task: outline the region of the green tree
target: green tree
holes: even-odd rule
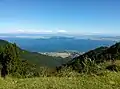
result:
[[[16,73],[19,69],[18,63],[19,61],[19,54],[16,44],[12,44],[8,43],[10,44],[5,45],[2,51],[1,52],[1,56],[0,54],[1,59],[2,69],[1,68],[1,73],[2,77],[5,77],[6,75]]]

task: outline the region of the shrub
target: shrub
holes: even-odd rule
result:
[[[82,73],[90,74],[94,74],[93,73],[95,74],[97,73],[101,70],[101,66],[98,65],[98,63],[97,65],[95,61],[90,59],[91,58],[86,58],[84,62],[82,62],[84,66],[82,70]]]
[[[114,65],[110,65],[105,68],[108,70],[117,72],[120,71],[120,66],[113,64]]]
[[[61,68],[58,72],[56,72],[55,76],[58,77],[76,77],[80,75],[79,73],[75,71],[70,67],[65,67]]]

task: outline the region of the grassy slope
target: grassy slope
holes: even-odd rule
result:
[[[46,77],[34,78],[20,79],[16,79],[8,78],[4,80],[5,79],[0,78],[0,89],[120,89],[120,72],[118,73],[112,72],[108,72],[103,76],[91,76],[85,75],[77,77],[68,77],[70,78],[64,77],[60,77],[62,78],[56,77]]]
[[[48,56],[44,55],[34,52],[30,52],[23,50],[21,52],[21,59],[25,59],[30,61],[31,62],[41,66],[54,67],[59,66],[64,63],[65,63],[70,59],[65,58],[57,57]]]

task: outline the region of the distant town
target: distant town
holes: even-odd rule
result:
[[[81,55],[85,52],[72,51],[64,51],[62,52],[38,52],[41,54],[49,56],[58,57],[67,58],[68,57],[73,58]]]

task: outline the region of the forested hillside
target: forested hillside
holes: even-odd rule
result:
[[[0,40],[0,64],[1,76],[4,77],[7,75],[17,77],[33,77],[42,76],[41,74],[43,73],[45,75],[43,71],[47,72],[51,72],[48,70],[50,70],[54,69],[55,71],[56,66],[58,66],[62,65],[62,64],[67,62],[68,61],[67,57],[66,59],[59,57],[53,57],[44,55],[34,52],[30,52],[22,49],[18,47],[15,43],[13,44],[3,40]]]
[[[62,65],[61,64],[65,63],[69,60],[71,59],[67,58],[55,57],[43,55],[36,52],[30,52],[22,49],[17,46],[20,52],[20,58],[23,60],[27,60],[32,63],[37,64],[39,66],[54,67]],[[10,43],[4,40],[0,40],[0,46],[4,46],[5,45]],[[39,46],[38,47],[39,49]]]
[[[117,43],[109,47],[100,47],[93,50],[91,50],[85,53],[84,54],[77,57],[71,60],[66,64],[63,64],[63,66],[71,67],[76,70],[80,72],[86,65],[86,63],[85,65],[86,61],[88,63],[89,61],[89,65],[87,64],[89,66],[91,66],[92,62],[93,64],[97,64],[97,65],[101,63],[105,63],[109,61],[112,61],[113,63],[117,60],[120,60],[120,42],[118,43]],[[61,68],[60,66],[59,68]]]

